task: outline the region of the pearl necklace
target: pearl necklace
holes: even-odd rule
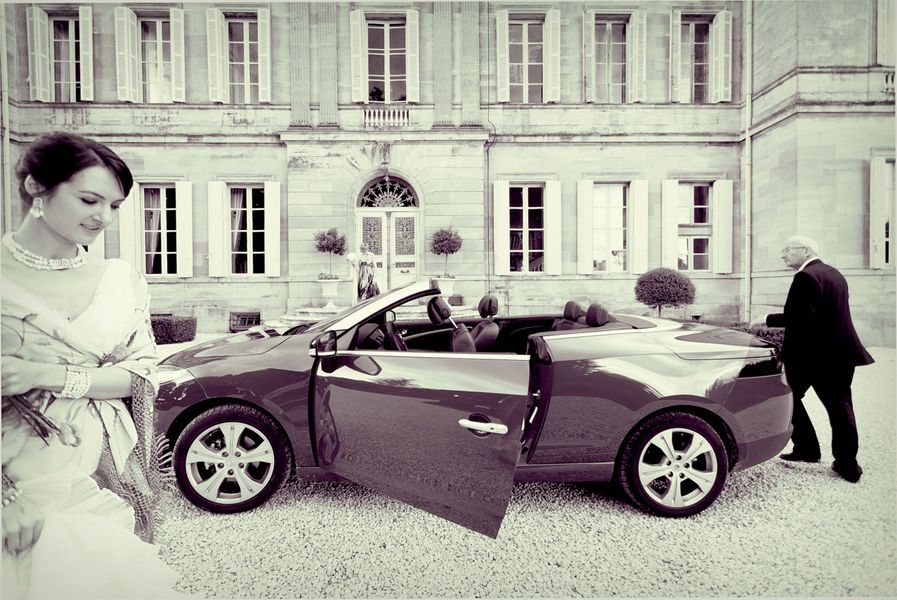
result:
[[[86,262],[85,253],[80,246],[76,246],[76,256],[71,258],[48,258],[34,253],[26,249],[14,239],[12,233],[8,233],[3,236],[2,241],[3,245],[9,250],[15,259],[30,268],[40,270],[57,270],[74,269],[83,266]]]

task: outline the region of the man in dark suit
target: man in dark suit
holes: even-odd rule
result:
[[[855,367],[874,362],[859,340],[851,319],[848,300],[848,285],[842,273],[818,259],[818,244],[810,238],[796,236],[788,239],[782,252],[782,258],[787,266],[797,270],[788,293],[783,313],[766,315],[766,326],[785,328],[781,357],[784,364],[786,377],[794,397],[792,452],[780,455],[782,459],[790,461],[818,462],[821,456],[819,444],[813,425],[801,400],[811,386],[827,410],[832,429],[833,470],[849,482],[857,483],[863,471],[857,462],[858,436],[852,403],[851,388]]]

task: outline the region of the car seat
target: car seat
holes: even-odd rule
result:
[[[552,331],[575,329],[589,327],[585,322],[585,314],[579,304],[574,301],[568,301],[565,306],[562,317],[555,320],[550,329]]]
[[[476,352],[476,347],[473,337],[466,327],[456,324],[451,317],[451,310],[447,303],[440,296],[436,296],[429,301],[427,305],[427,313],[430,320],[434,325],[441,325],[447,321],[452,325],[451,352]]]
[[[498,300],[496,296],[491,294],[487,294],[480,299],[478,306],[478,311],[480,316],[484,319],[478,323],[472,328],[470,332],[475,344],[476,351],[480,352],[488,349],[496,342],[499,332],[499,325],[492,320],[498,311]]]
[[[590,327],[600,327],[611,321],[608,311],[604,307],[597,303],[592,303],[589,307],[585,318],[586,324]]]

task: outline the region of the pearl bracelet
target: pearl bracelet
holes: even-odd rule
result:
[[[82,367],[71,365],[66,366],[66,376],[64,386],[62,390],[57,396],[63,398],[81,398],[85,396],[89,390],[92,382],[90,374]]]
[[[20,494],[20,491],[13,480],[3,471],[2,478],[3,483],[2,496],[2,506],[6,506],[16,501]]]

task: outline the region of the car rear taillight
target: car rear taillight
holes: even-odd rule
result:
[[[746,360],[746,363],[739,373],[739,377],[743,378],[752,377],[756,377],[780,375],[782,372],[782,364],[774,354],[769,356],[758,358],[750,358]]]

